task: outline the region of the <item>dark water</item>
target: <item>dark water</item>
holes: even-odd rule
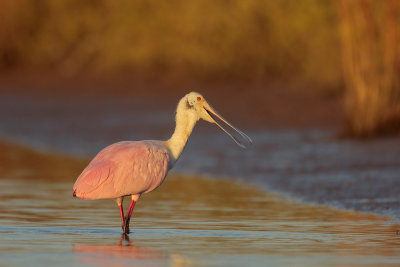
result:
[[[255,140],[255,145],[245,152],[236,147],[230,139],[213,126],[203,123],[197,128],[174,171],[185,175],[171,174],[160,188],[140,200],[136,206],[129,239],[122,237],[118,208],[112,200],[87,201],[71,198],[71,188],[82,167],[83,162],[50,154],[45,156],[9,146],[4,148],[0,157],[5,163],[0,170],[0,266],[252,266],[280,265],[289,266],[396,266],[400,264],[399,212],[400,144],[399,139],[383,139],[366,142],[346,141],[332,138],[335,129],[278,130],[270,129],[245,131]],[[146,105],[134,99],[98,99],[90,101],[70,98],[63,99],[5,96],[0,99],[0,135],[3,140],[11,140],[32,147],[80,156],[92,155],[107,144],[121,140],[154,139],[166,139],[173,130],[173,110],[146,110]],[[372,213],[355,212],[350,210],[367,211]],[[200,176],[214,176],[210,180]]]

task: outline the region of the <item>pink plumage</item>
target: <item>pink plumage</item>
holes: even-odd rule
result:
[[[111,145],[100,151],[85,169],[76,181],[73,189],[76,196],[83,199],[97,199],[110,198],[147,193],[158,187],[163,181],[169,169],[170,156],[165,146],[161,145],[159,141],[123,141]]]
[[[73,189],[73,196],[85,199],[115,198],[120,210],[123,233],[128,235],[130,219],[136,202],[142,194],[150,192],[160,186],[168,172],[179,158],[196,123],[200,118],[216,124],[236,142],[241,148],[245,149],[246,147],[241,141],[222,126],[223,123],[239,134],[245,142],[252,143],[251,139],[241,131],[234,127],[215,111],[206,101],[203,96],[195,92],[191,92],[182,98],[179,102],[176,113],[176,125],[175,130],[171,138],[165,141],[126,141],[115,143],[101,150],[83,171],[75,183]],[[126,216],[125,217],[122,203],[125,196],[131,196],[131,202]],[[219,122],[213,119],[218,118]]]

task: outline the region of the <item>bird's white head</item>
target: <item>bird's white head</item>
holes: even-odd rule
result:
[[[209,105],[201,94],[196,92],[192,92],[188,94],[187,93],[186,97],[189,110],[194,111],[198,117],[202,119],[211,123],[215,122],[212,117],[208,114],[206,107],[207,105],[209,108]]]
[[[213,108],[209,105],[204,97],[200,93],[192,92],[186,95],[187,102],[187,106],[188,110],[195,113],[200,118],[211,123],[215,123],[227,134],[232,138],[239,147],[246,149],[245,143],[252,144],[252,140],[249,137],[226,120]],[[228,129],[230,129],[237,133],[240,136],[235,136],[235,134],[230,132]],[[229,127],[222,127],[227,126]]]

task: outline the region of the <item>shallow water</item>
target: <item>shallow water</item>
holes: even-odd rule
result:
[[[174,170],[183,175],[171,173],[160,188],[148,195],[143,196],[136,205],[129,238],[122,236],[118,208],[112,200],[85,201],[72,198],[72,185],[87,161],[62,155],[38,153],[22,147],[0,144],[0,266],[267,266],[398,266],[400,262],[400,240],[398,220],[400,216],[400,189],[397,185],[400,177],[400,139],[384,139],[365,142],[339,140],[331,137],[335,134],[333,129],[268,129],[247,131],[256,144],[245,153],[237,148],[229,138],[217,131],[207,130],[204,124],[200,124]],[[97,99],[90,102],[83,100],[8,96],[0,99],[0,137],[32,147],[78,156],[92,155],[105,146],[115,141],[166,138],[173,129],[173,110],[145,110],[142,104],[133,104],[130,99],[122,100]],[[342,210],[338,207],[387,215],[392,217]],[[306,203],[325,204],[330,206],[302,204],[304,199]],[[283,192],[285,196],[273,192]]]
[[[327,207],[296,204],[277,195],[263,192],[236,182],[184,176],[173,175],[156,191],[141,198],[136,206],[131,228],[133,232],[126,239],[122,234],[117,204],[110,200],[85,201],[70,197],[72,183],[59,181],[0,179],[0,193],[2,200],[0,206],[0,257],[2,266],[110,266],[199,266],[263,266],[267,265],[328,266],[387,266],[400,264],[400,236],[396,233],[400,228],[390,219],[373,215],[332,209]]]
[[[254,139],[254,145],[247,151],[242,151],[224,134],[215,126],[201,121],[196,127],[183,154],[174,169],[181,173],[209,175],[218,177],[222,176],[252,184],[266,191],[275,191],[286,194],[297,200],[343,208],[388,215],[400,220],[400,189],[398,185],[400,178],[400,138],[388,138],[365,141],[343,140],[335,138],[336,129],[271,129],[260,124],[257,129],[242,129]],[[30,147],[82,156],[92,156],[100,150],[111,143],[123,140],[166,139],[173,132],[175,103],[170,103],[170,109],[160,109],[156,103],[133,97],[92,97],[56,96],[14,95],[10,94],[0,96],[0,138],[24,144]],[[238,127],[246,119],[244,113],[238,112],[236,117],[228,119]],[[218,108],[218,103],[211,103],[222,113]]]

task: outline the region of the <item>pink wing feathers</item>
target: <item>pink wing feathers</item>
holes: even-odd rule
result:
[[[74,187],[74,195],[84,199],[114,198],[127,195],[150,192],[159,186],[163,181],[169,169],[169,162],[170,158],[167,149],[157,141],[145,141],[135,142],[126,141],[113,144],[100,151],[96,156],[84,170],[75,183]]]

